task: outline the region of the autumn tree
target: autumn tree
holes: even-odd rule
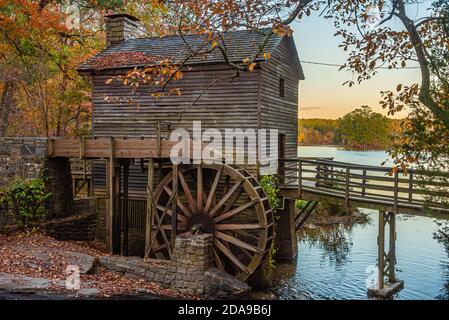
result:
[[[351,148],[355,148],[363,150],[381,148],[385,148],[389,142],[390,126],[390,119],[379,113],[373,112],[371,108],[367,106],[363,106],[358,108],[339,119],[338,124],[344,145]]]
[[[98,38],[99,22],[102,17],[102,11],[110,6],[123,5],[122,1],[112,0],[91,1],[87,0],[64,1],[0,0],[0,90],[0,134],[37,135],[49,135],[80,134],[89,129],[90,111],[90,85],[76,73],[76,67],[86,58],[101,48],[101,38]]]
[[[388,1],[370,0],[365,1],[347,1],[340,3],[334,2],[331,6],[334,12],[328,12],[326,18],[333,19],[338,30],[337,35],[342,38],[342,46],[348,53],[348,62],[342,67],[353,71],[356,77],[346,83],[350,86],[371,79],[382,68],[392,69],[409,67],[417,64],[421,72],[421,82],[410,85],[399,84],[390,91],[382,92],[383,98],[381,104],[392,115],[403,110],[408,111],[409,115],[402,125],[402,132],[394,138],[397,143],[391,150],[391,155],[395,158],[398,165],[405,168],[410,164],[422,166],[428,169],[437,166],[447,167],[449,152],[447,144],[443,142],[449,138],[449,91],[448,82],[449,42],[449,2],[442,0],[437,0],[428,2],[395,0]],[[416,17],[416,13],[410,14],[412,5],[429,5],[424,15]],[[393,20],[399,22],[400,28],[391,24]]]

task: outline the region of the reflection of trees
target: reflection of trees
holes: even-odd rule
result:
[[[443,245],[448,255],[449,255],[449,222],[436,220],[435,222],[438,227],[434,233],[434,237],[439,243]],[[449,300],[449,269],[447,265],[444,265],[444,271],[443,278],[447,280],[443,288],[441,288],[440,293],[436,298],[442,300]]]
[[[336,225],[323,226],[319,226],[312,228],[305,228],[301,230],[299,235],[301,240],[308,243],[312,246],[317,246],[323,250],[323,254],[322,259],[329,259],[330,262],[335,262],[336,265],[340,265],[344,264],[347,258],[347,254],[350,252],[352,245],[352,241],[347,237],[347,233],[351,231],[353,225],[335,224]]]

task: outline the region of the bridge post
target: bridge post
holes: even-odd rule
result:
[[[379,228],[377,241],[378,245],[378,283],[377,288],[368,288],[368,295],[371,296],[381,298],[389,298],[401,290],[404,286],[404,282],[397,279],[395,274],[396,258],[396,214],[392,212],[379,211]],[[388,224],[389,234],[388,252],[385,252],[385,230]]]
[[[276,245],[277,247],[276,258],[280,260],[289,261],[294,260],[297,254],[297,243],[295,223],[295,199],[283,198],[284,204],[283,209],[279,210],[279,218],[276,223],[276,230],[275,228],[276,236]]]

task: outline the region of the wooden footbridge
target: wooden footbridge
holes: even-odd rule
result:
[[[354,164],[335,161],[328,158],[300,158],[296,159],[280,159],[278,182],[281,196],[309,201],[325,201],[347,207],[366,208],[397,213],[424,214],[430,211],[444,213],[449,213],[449,173],[436,171],[421,171],[410,169],[406,173],[386,167]]]
[[[396,214],[401,213],[421,215],[432,214],[439,214],[447,218],[449,211],[449,172],[409,170],[405,172],[384,167],[353,164],[335,161],[328,158],[298,158],[296,159],[280,159],[279,164],[278,184],[281,196],[288,198],[305,200],[306,204],[300,211],[295,213],[294,219],[295,227],[300,228],[310,215],[318,203],[323,201],[347,207],[375,209],[379,211],[378,246],[378,288],[368,290],[368,294],[383,298],[388,298],[403,288],[404,282],[398,280],[395,273],[396,263]]]
[[[254,273],[267,256],[274,236],[274,227],[299,228],[313,210],[318,202],[324,201],[348,207],[368,208],[379,210],[379,234],[378,241],[379,289],[384,290],[384,279],[388,281],[396,291],[402,284],[396,281],[395,272],[396,257],[395,252],[396,229],[395,217],[397,213],[425,214],[428,210],[448,214],[447,201],[449,197],[449,174],[444,172],[424,172],[410,169],[406,174],[383,167],[343,163],[327,158],[312,158],[280,159],[277,178],[280,196],[291,200],[300,199],[308,203],[298,214],[293,208],[286,213],[288,220],[293,216],[294,224],[282,222],[275,226],[268,198],[257,179],[240,166],[223,164],[178,165],[170,163],[170,150],[176,142],[161,139],[159,133],[156,138],[49,139],[48,156],[85,159],[106,159],[106,194],[107,202],[106,215],[107,243],[112,253],[127,254],[128,245],[129,175],[130,160],[140,160],[142,167],[148,172],[146,206],[142,206],[145,226],[145,258],[170,259],[175,237],[179,234],[189,232],[205,232],[214,234],[213,256],[217,267],[244,280]],[[386,253],[385,234],[389,234],[388,249]],[[289,243],[297,243],[292,238]],[[387,225],[390,232],[385,232]]]

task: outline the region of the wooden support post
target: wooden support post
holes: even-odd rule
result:
[[[300,160],[298,160],[298,189],[299,197],[301,200],[302,196],[302,161]]]
[[[121,166],[117,163],[117,159],[113,161],[114,165],[113,167],[114,171],[113,177],[114,191],[113,189],[114,195],[114,202],[113,221],[114,225],[113,226],[113,254],[122,254],[121,250],[122,230],[122,217],[123,213],[122,206],[122,201],[121,178]]]
[[[128,255],[129,243],[129,218],[128,214],[129,214],[128,210],[129,204],[129,168],[130,164],[128,160],[124,162],[123,171],[123,217],[124,221],[123,225],[124,231],[123,252],[126,257]]]
[[[156,153],[159,158],[161,155],[161,128],[160,121],[157,121],[156,136],[156,147],[157,149]]]
[[[389,221],[389,251],[388,255],[389,259],[388,272],[388,279],[390,283],[394,283],[397,280],[395,275],[396,255],[396,214],[391,212],[387,215],[389,216],[388,223]]]
[[[334,177],[335,179],[334,172],[334,166],[331,166],[331,188],[335,187],[334,186]]]
[[[409,188],[408,192],[409,194],[408,201],[411,203],[413,200],[413,171],[410,171],[409,174]]]
[[[385,263],[384,265],[385,249],[385,212],[383,211],[379,211],[379,216],[378,237],[378,289],[383,289],[384,285],[384,271]]]
[[[379,224],[378,247],[378,288],[368,288],[368,295],[383,298],[389,298],[401,290],[404,286],[404,282],[397,279],[395,275],[396,257],[396,248],[395,244],[396,240],[396,214],[393,212],[389,212],[379,211]],[[387,222],[389,225],[389,244],[388,253],[385,253],[385,229]],[[388,281],[385,283],[385,278]]]
[[[348,167],[346,167],[346,171],[345,194],[345,202],[346,208],[349,208],[349,191],[350,173],[350,168]]]
[[[106,244],[108,252],[112,253],[113,249],[112,247],[113,231],[113,214],[115,205],[114,194],[114,186],[113,179],[114,171],[113,167],[114,165],[112,159],[108,159],[106,162],[106,201],[107,199],[106,206],[106,216],[105,220],[106,224],[106,237],[107,235]]]
[[[173,164],[173,173],[172,188],[173,192],[172,209],[171,207],[172,215],[172,234],[171,236],[172,244],[173,249],[175,245],[175,241],[177,233],[177,213],[178,191],[178,166],[177,164]],[[200,190],[197,191],[200,192]]]
[[[49,156],[53,156],[54,154],[54,140],[53,138],[49,138],[48,142],[47,143],[47,153]]]
[[[84,159],[85,155],[85,140],[84,136],[82,136],[80,137],[79,146],[79,159]]]
[[[94,192],[93,183],[92,174],[89,179],[88,177],[88,195],[89,197],[93,197],[94,196]]]
[[[366,190],[366,169],[363,170],[362,183],[362,196],[365,196]]]
[[[394,176],[394,213],[398,213],[398,206],[399,188],[399,175],[398,171],[395,171]]]
[[[154,168],[154,160],[149,158],[148,164],[147,187],[147,204],[146,213],[145,236],[145,254],[144,258],[147,259],[149,258],[150,243],[151,241],[152,235],[153,213],[154,208],[153,205],[153,190]]]
[[[77,194],[77,178],[72,177],[72,185],[73,197],[76,198]]]

